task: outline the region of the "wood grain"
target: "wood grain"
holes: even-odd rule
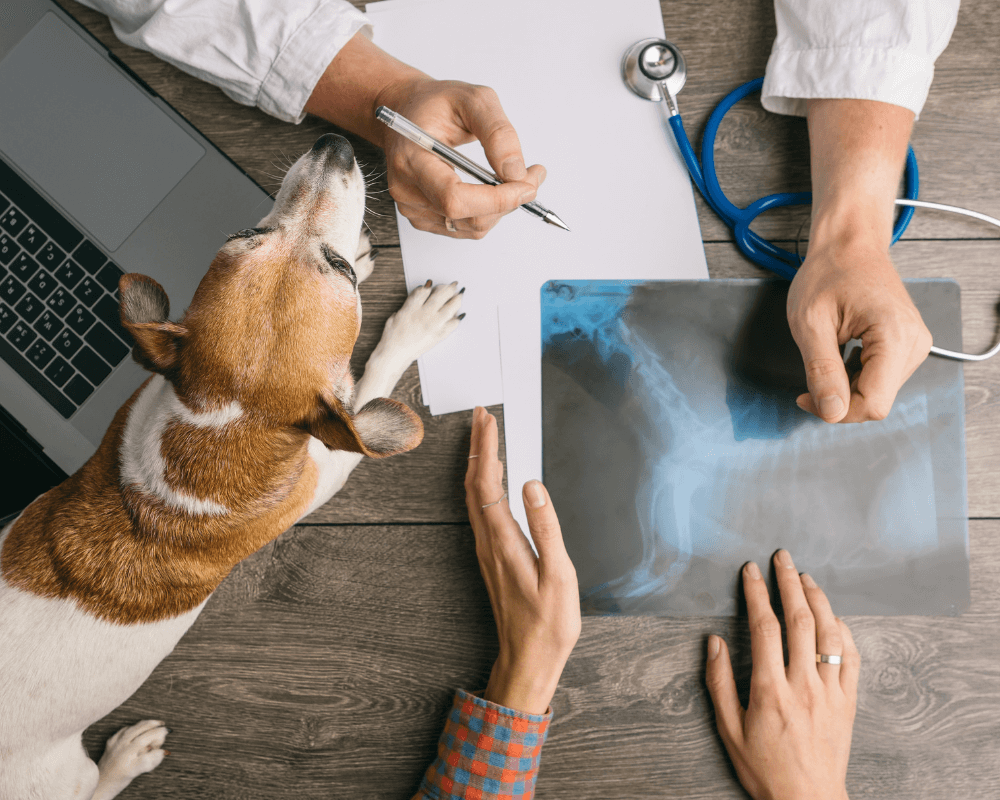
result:
[[[238,566],[214,596],[191,631],[131,700],[89,731],[85,742],[95,756],[116,727],[143,718],[162,718],[171,729],[166,762],[122,793],[122,800],[177,797],[251,800],[335,797],[384,798],[409,796],[430,759],[454,688],[481,689],[495,654],[495,631],[476,561],[471,531],[466,525],[308,526],[298,526]],[[712,711],[703,680],[705,640],[712,631],[728,639],[745,701],[750,670],[746,619],[587,618],[553,704],[555,715],[538,783],[538,798],[742,797],[715,732]],[[850,796],[887,798],[996,797],[1000,789],[1000,642],[994,634],[1000,613],[1000,520],[971,522],[972,606],[959,618],[848,618],[864,660],[849,777]]]

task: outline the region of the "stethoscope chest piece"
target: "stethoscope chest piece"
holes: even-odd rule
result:
[[[659,84],[665,80],[668,92],[676,97],[686,82],[686,66],[683,56],[676,46],[663,39],[650,38],[637,42],[628,49],[623,56],[621,67],[623,81],[633,93],[647,100],[658,101],[664,99]]]

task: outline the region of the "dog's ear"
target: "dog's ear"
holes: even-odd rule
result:
[[[133,273],[124,275],[119,279],[120,313],[122,324],[134,339],[133,358],[142,366],[151,371],[163,374],[169,373],[177,364],[179,346],[186,332],[184,325],[168,321],[169,301],[163,288],[154,280],[144,275]]]
[[[399,454],[415,448],[422,441],[423,429],[421,419],[406,405],[387,398],[377,398],[369,402],[355,416],[348,413],[339,400],[328,401],[321,398],[316,415],[300,426],[321,441],[331,450],[341,450],[359,453],[372,458],[381,458]]]

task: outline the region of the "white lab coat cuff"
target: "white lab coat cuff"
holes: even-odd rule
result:
[[[304,108],[315,87],[329,64],[344,45],[359,31],[370,39],[372,35],[371,23],[365,15],[353,8],[344,9],[345,3],[333,1],[323,4],[303,22],[279,52],[261,85],[254,104],[263,111],[284,121],[299,124],[305,117]],[[337,13],[330,13],[330,5],[337,5]]]
[[[934,61],[931,57],[909,51],[878,48],[839,47],[790,51],[773,51],[768,61],[761,99],[764,109],[776,113],[806,117],[806,100],[820,98],[860,99],[880,101],[908,108],[918,116],[925,102],[934,74]]]

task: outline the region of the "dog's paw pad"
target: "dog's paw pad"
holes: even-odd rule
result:
[[[131,726],[121,729],[108,740],[104,753],[98,764],[100,775],[97,788],[94,795],[95,800],[114,797],[137,776],[155,769],[167,754],[163,747],[168,731],[161,721],[145,720]]]
[[[355,258],[354,267],[359,283],[367,279],[373,271],[378,251],[372,247],[368,233],[364,231],[362,231],[357,252]]]
[[[400,309],[387,321],[383,338],[387,345],[406,352],[412,360],[426,352],[453,332],[465,315],[460,313],[464,290],[459,288],[457,283],[433,285],[423,284],[412,291]]]

